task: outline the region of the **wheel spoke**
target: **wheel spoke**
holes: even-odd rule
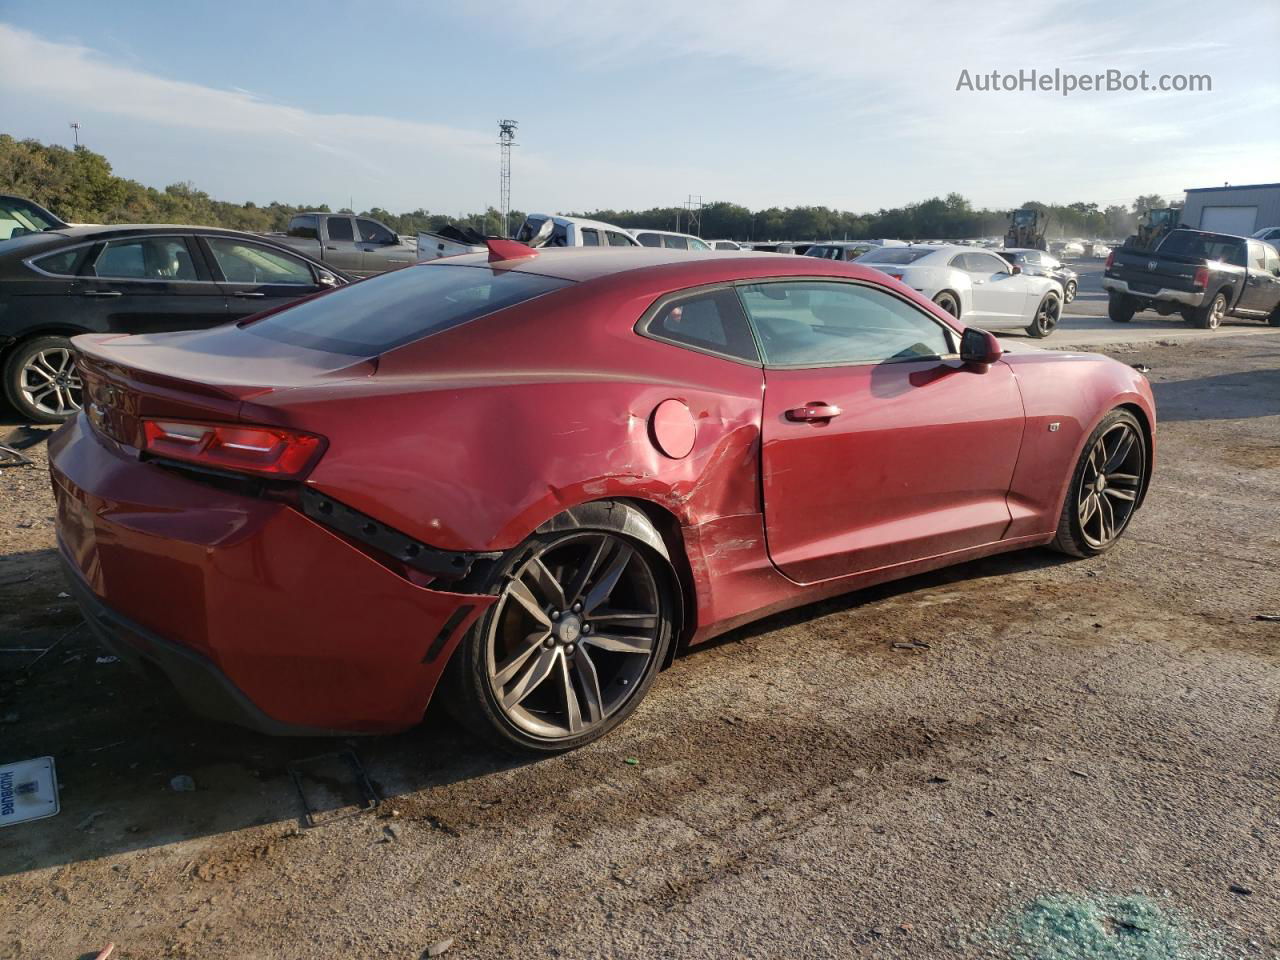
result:
[[[604,536],[598,538],[586,561],[581,567],[566,591],[566,605],[569,606],[581,600],[586,586],[603,560],[611,541]]]
[[[495,685],[499,687],[505,686],[528,660],[541,648],[546,639],[550,637],[550,631],[545,631],[540,633],[535,632],[528,635],[523,642],[522,648],[496,668],[493,677]]]
[[[568,606],[563,588],[558,581],[540,558],[535,558],[528,564],[527,569],[531,578],[538,586],[546,600],[557,610],[564,610]]]
[[[637,636],[603,633],[583,634],[580,642],[608,651],[632,654],[647,654],[653,651],[654,644],[654,638],[645,636]]]
[[[510,691],[503,695],[503,708],[509,711],[520,704],[550,676],[560,657],[558,648],[544,648],[519,678]]]
[[[1104,473],[1108,473],[1120,467],[1131,451],[1136,440],[1135,434],[1126,428],[1117,441],[1111,455],[1107,459],[1103,469]]]
[[[33,358],[32,363],[35,367],[41,368],[53,377],[57,376],[59,369],[54,367],[49,361],[46,353],[42,352]]]
[[[1107,475],[1107,480],[1109,484],[1115,484],[1130,485],[1136,487],[1140,479],[1137,475],[1116,473],[1111,473]]]
[[[42,383],[54,383],[56,380],[55,376],[42,369],[37,365],[29,364],[23,368],[24,379],[30,382],[30,375],[34,374],[40,376]]]
[[[580,643],[574,653],[573,664],[582,686],[583,699],[587,714],[588,723],[598,723],[604,717],[604,707],[597,673],[593,662],[584,646]]]
[[[1081,502],[1079,509],[1079,521],[1082,528],[1091,520],[1098,506],[1097,494],[1091,493]]]
[[[512,598],[516,600],[537,622],[550,630],[551,620],[527,586],[520,579],[514,579],[509,583],[508,590]]]
[[[1115,525],[1115,515],[1110,501],[1104,497],[1098,497],[1098,510],[1100,519],[1101,535],[1100,540],[1105,543],[1109,541],[1114,537]]]
[[[615,552],[608,565],[583,599],[583,610],[589,614],[609,597],[635,553],[632,547],[625,543],[619,541]]]
[[[567,723],[570,734],[575,734],[580,732],[582,728],[582,715],[578,696],[575,690],[568,659],[562,656],[559,660],[559,672],[566,713]]]
[[[37,392],[34,389],[30,394],[31,402],[36,405],[43,403],[44,399],[51,395],[56,393],[57,388],[56,384],[50,384]]]
[[[1135,492],[1118,487],[1112,487],[1108,486],[1104,491],[1106,495],[1119,500],[1130,501],[1136,501],[1136,496]]]
[[[649,613],[617,610],[599,609],[592,613],[591,618],[592,623],[596,625],[607,623],[623,626],[630,628],[646,630],[657,629],[657,615]]]

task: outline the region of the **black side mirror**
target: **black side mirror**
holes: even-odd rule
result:
[[[1014,264],[1011,267],[1011,273],[1015,275],[1021,274],[1023,272],[1023,268],[1020,265]]]
[[[1003,351],[996,337],[986,331],[972,327],[967,329],[962,333],[960,348],[960,355],[963,362],[986,366],[992,364],[1001,358]]]

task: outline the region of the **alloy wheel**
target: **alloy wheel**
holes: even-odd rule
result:
[[[1089,453],[1080,481],[1077,497],[1077,515],[1081,533],[1088,544],[1095,549],[1104,549],[1124,531],[1136,507],[1144,467],[1145,447],[1137,430],[1127,422],[1117,422],[1100,436]]]
[[[1226,298],[1219,294],[1215,298],[1212,302],[1209,317],[1209,329],[1218,329],[1222,323],[1226,313]]]
[[[627,539],[607,532],[582,532],[548,543],[516,568],[501,591],[485,637],[487,676],[492,699],[509,722],[525,734],[550,740],[580,737],[609,720],[637,691],[659,649],[663,615],[657,578],[648,558]]]
[[[82,408],[82,381],[76,368],[74,355],[71,349],[66,347],[51,347],[33,354],[19,371],[19,390],[28,403],[42,413],[64,418]]]
[[[1061,311],[1060,301],[1055,296],[1046,296],[1038,309],[1035,320],[1036,327],[1045,336],[1057,326]]]
[[[934,298],[934,303],[944,310],[947,313],[954,317],[959,317],[959,305],[954,296],[948,293],[942,293]]]

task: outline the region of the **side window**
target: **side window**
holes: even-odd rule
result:
[[[657,247],[661,246],[661,239],[658,235],[651,233],[638,233],[636,238],[642,246],[649,247]]]
[[[644,331],[651,336],[679,344],[756,363],[759,362],[755,344],[745,319],[737,296],[731,288],[692,295],[666,303],[652,317],[644,327]]]
[[[195,281],[199,279],[185,239],[179,237],[146,237],[109,241],[95,262],[92,274],[100,278]]]
[[[862,364],[945,356],[953,352],[952,338],[943,326],[915,307],[887,293],[868,286],[808,281],[753,284],[739,288],[743,304],[760,343],[766,364],[798,367],[843,364]]]
[[[32,261],[32,265],[46,273],[61,276],[74,276],[82,258],[88,253],[89,247],[79,247],[43,256]]]
[[[663,247],[670,249],[689,249],[689,244],[687,238],[680,236],[665,235],[662,237]]]
[[[581,229],[582,246],[600,246],[599,234],[598,230],[591,228],[585,228]]]
[[[292,218],[288,226],[287,235],[291,237],[318,240],[318,221],[315,215],[303,215]]]
[[[689,248],[695,250],[704,251],[711,250],[710,246],[699,238],[691,238],[689,241]]]
[[[631,247],[636,245],[635,241],[628,237],[613,231],[606,231],[608,240],[610,246],[614,246]]]
[[[1257,241],[1251,240],[1248,242],[1249,268],[1261,271],[1266,269],[1265,264],[1265,253],[1263,248],[1263,244]]]
[[[342,217],[329,217],[326,223],[328,238],[332,241],[354,241],[354,236],[351,218]]]
[[[1264,256],[1265,260],[1264,267],[1265,271],[1273,275],[1280,275],[1280,256],[1275,247],[1269,244],[1264,244]]]
[[[264,284],[315,285],[315,280],[309,266],[303,261],[284,253],[240,240],[222,237],[206,237],[207,242],[226,281],[234,283]]]
[[[975,253],[963,254],[965,266],[961,268],[976,275],[987,276],[997,273],[1007,273],[1011,272],[1010,266],[1006,261],[987,254]]]
[[[378,222],[366,219],[358,219],[356,223],[362,241],[381,244],[393,244],[398,242],[398,237],[387,228]]]

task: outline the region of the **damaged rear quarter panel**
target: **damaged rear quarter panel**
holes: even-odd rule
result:
[[[554,297],[554,312],[538,300],[419,341],[383,357],[376,377],[314,392],[303,390],[271,399],[279,419],[299,426],[322,423],[330,446],[308,483],[338,500],[432,546],[452,550],[495,550],[513,547],[543,522],[572,505],[617,496],[654,502],[672,513],[683,526],[697,526],[718,517],[759,513],[758,466],[762,380],[761,369],[639,337],[632,326],[657,293],[643,290],[605,297],[582,286]],[[663,400],[676,398],[688,406],[696,423],[694,450],[678,461],[661,454],[650,438],[650,414]]]

